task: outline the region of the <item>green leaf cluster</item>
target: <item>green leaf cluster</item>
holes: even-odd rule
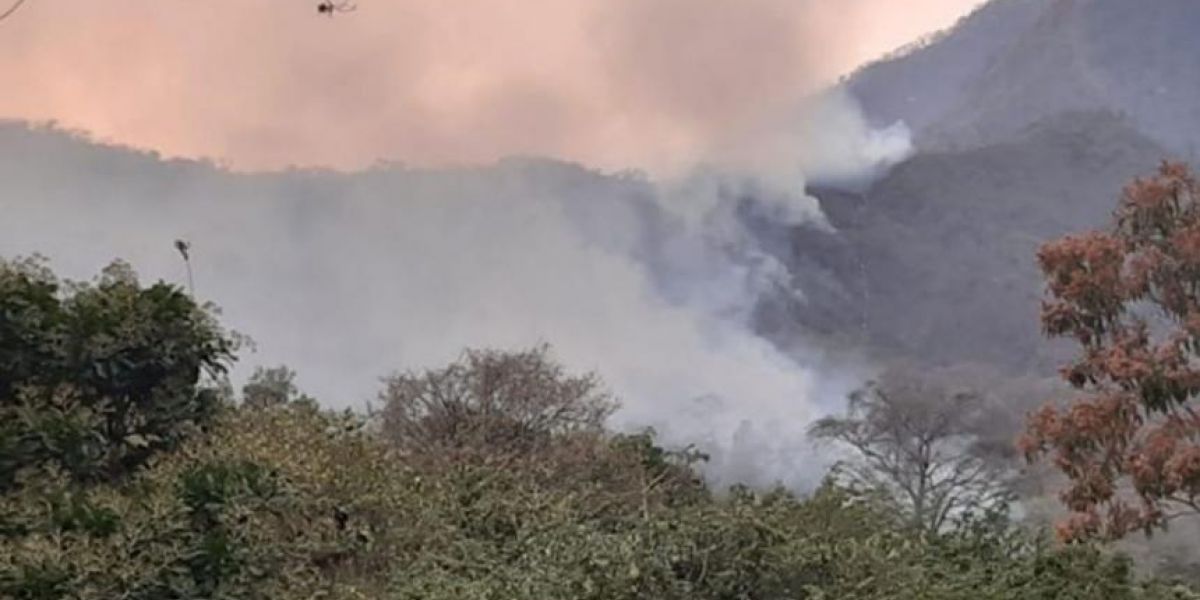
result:
[[[116,480],[135,470],[157,452],[173,448],[215,414],[219,404],[217,394],[201,385],[201,375],[220,377],[233,357],[234,341],[220,329],[210,313],[177,288],[163,283],[142,287],[126,264],[114,263],[92,284],[60,282],[38,261],[0,262],[0,491],[18,484],[22,469],[39,469],[52,465],[78,481]]]

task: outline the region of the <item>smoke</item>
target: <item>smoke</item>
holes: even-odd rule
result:
[[[637,168],[661,175],[677,175],[709,156],[714,141],[781,122],[806,97],[862,63],[927,32],[950,24],[979,0],[531,0],[361,0],[357,12],[332,19],[319,18],[304,0],[208,0],[201,2],[119,0],[107,2],[29,2],[0,32],[0,117],[57,121],[107,139],[176,156],[211,158],[244,170],[311,164],[358,170],[382,159],[417,165],[484,164],[512,155],[549,156],[605,169]]]
[[[364,3],[360,12],[330,23],[281,3],[35,3],[0,39],[0,113],[51,118],[167,154],[227,158],[237,171],[202,162],[162,159],[14,123],[0,127],[0,211],[0,256],[44,252],[58,271],[75,278],[88,278],[114,257],[126,258],[147,278],[183,282],[183,267],[171,244],[177,237],[191,241],[197,293],[225,308],[225,322],[258,343],[234,375],[243,377],[253,365],[284,363],[298,370],[300,386],[330,406],[361,406],[374,397],[381,377],[398,370],[440,366],[468,347],[523,348],[546,342],[571,369],[598,371],[625,404],[614,423],[621,428],[655,427],[669,445],[696,444],[714,457],[708,472],[714,482],[813,484],[825,466],[804,440],[806,424],[837,406],[867,367],[808,348],[803,357],[786,353],[751,330],[749,317],[765,291],[804,297],[788,267],[764,249],[740,216],[747,207],[781,225],[826,224],[817,202],[803,192],[807,181],[865,182],[911,152],[906,129],[870,130],[857,106],[843,93],[816,91],[857,61],[855,27],[896,9],[881,0],[852,0],[835,13],[819,0],[622,0]],[[920,0],[904,8],[906,16],[952,6],[965,9],[965,0]],[[251,171],[295,163],[329,165],[353,170]],[[655,176],[608,174],[561,161],[580,160],[592,169],[636,167]],[[543,155],[556,159],[505,159],[511,155]],[[440,167],[405,168],[388,160]]]
[[[839,403],[858,375],[844,366],[829,371],[811,360],[802,364],[750,330],[747,317],[763,290],[791,285],[787,268],[764,253],[736,215],[745,202],[772,202],[753,180],[702,172],[668,185],[631,175],[608,175],[552,160],[508,160],[487,168],[418,170],[388,167],[347,174],[319,170],[243,175],[201,163],[174,161],[88,143],[62,133],[10,124],[0,128],[0,211],[0,256],[44,252],[58,271],[75,279],[88,278],[114,257],[131,261],[145,277],[182,283],[186,274],[171,242],[179,237],[191,241],[197,293],[223,307],[225,323],[256,340],[257,352],[245,356],[235,376],[243,377],[253,365],[285,363],[298,370],[300,386],[330,406],[361,406],[375,396],[381,377],[393,371],[437,366],[455,358],[464,347],[522,348],[547,341],[569,368],[598,371],[625,404],[615,423],[621,428],[656,427],[668,444],[695,443],[715,456],[709,475],[716,481],[812,483],[823,467],[803,442],[805,425]],[[780,203],[819,219],[815,202],[796,189]]]

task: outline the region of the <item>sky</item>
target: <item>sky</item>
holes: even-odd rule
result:
[[[718,146],[789,112],[800,100],[862,64],[930,32],[946,27],[978,5],[976,0],[358,0],[357,11],[329,19],[316,15],[315,0],[30,0],[0,28],[0,117],[46,121],[89,132],[99,140],[156,150],[168,156],[205,157],[241,171],[315,165],[356,170],[380,161],[417,166],[479,164],[514,155],[549,156],[610,170],[630,168],[662,173],[705,159]]]

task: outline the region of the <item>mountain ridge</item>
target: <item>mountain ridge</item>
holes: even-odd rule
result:
[[[1200,95],[1200,77],[1186,48],[1195,44],[1193,32],[1200,30],[1200,7],[1188,0],[1158,0],[1149,3],[1130,0],[991,0],[932,42],[891,60],[874,63],[851,75],[845,84],[876,125],[903,120],[913,129],[919,149],[957,149],[1003,141],[1033,123],[1063,111],[1104,110],[1129,117],[1142,131],[1177,154],[1194,156],[1200,113],[1192,99]]]
[[[845,84],[876,125],[903,119],[914,131],[917,152],[861,194],[828,188],[811,189],[837,231],[837,241],[820,239],[821,233],[797,228],[784,259],[795,272],[820,272],[798,286],[806,291],[806,302],[767,301],[760,313],[762,329],[784,338],[809,332],[860,341],[884,356],[907,356],[938,364],[975,360],[1017,371],[1052,372],[1064,355],[1038,331],[1041,280],[1034,259],[1039,244],[1070,232],[1105,226],[1127,180],[1150,172],[1164,159],[1189,158],[1185,149],[1200,141],[1200,111],[1188,115],[1164,89],[1200,89],[1200,69],[1181,75],[1186,59],[1158,57],[1171,48],[1184,57],[1195,42],[1183,35],[1194,22],[1200,31],[1200,4],[1169,0],[1149,4],[1127,0],[992,0],[928,45],[856,72]],[[930,105],[908,101],[923,94],[945,94]],[[1122,78],[1141,67],[1133,85],[1121,85]]]

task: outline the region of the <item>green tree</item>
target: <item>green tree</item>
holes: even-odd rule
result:
[[[218,326],[210,313],[181,291],[165,282],[143,287],[127,264],[114,263],[92,284],[59,282],[39,260],[0,263],[0,491],[13,485],[22,469],[54,464],[78,480],[114,479],[125,475],[159,451],[175,447],[187,433],[204,425],[218,409],[217,395],[202,384],[202,377],[219,378],[233,359],[234,341]]]
[[[317,405],[316,400],[307,395],[300,392],[295,383],[296,372],[281,364],[280,366],[269,368],[257,367],[252,375],[242,389],[242,402],[247,406],[255,408],[263,408],[288,404],[303,404],[315,409]]]

